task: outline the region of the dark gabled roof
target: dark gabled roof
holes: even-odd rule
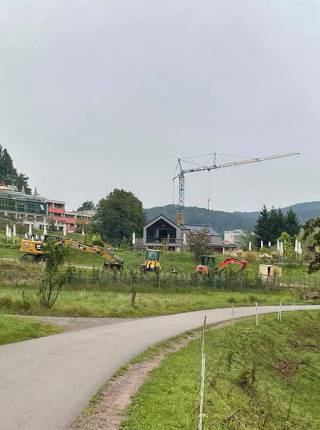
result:
[[[179,226],[175,223],[165,216],[161,214],[160,214],[152,220],[148,222],[145,226],[145,227],[149,227],[150,226],[156,222],[160,219],[162,218],[163,219],[171,225],[176,228],[179,228]]]

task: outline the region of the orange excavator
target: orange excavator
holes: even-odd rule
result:
[[[200,264],[197,266],[196,271],[201,274],[205,275],[217,272],[222,271],[227,267],[238,266],[236,272],[240,272],[246,269],[248,265],[248,261],[238,259],[233,257],[228,258],[222,262],[216,267],[215,257],[213,256],[204,255],[200,257]]]

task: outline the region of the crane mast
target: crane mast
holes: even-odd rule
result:
[[[200,165],[196,167],[185,169],[183,167],[183,163],[185,160],[181,158],[178,159],[177,167],[178,173],[174,176],[173,180],[179,179],[179,211],[177,216],[177,220],[178,226],[185,223],[184,211],[185,201],[185,176],[186,174],[213,170],[223,168],[233,167],[262,162],[271,160],[276,159],[298,155],[300,154],[295,152],[293,153],[289,153],[273,155],[264,157],[244,159],[239,161],[228,162],[222,163],[217,163],[217,154],[214,152],[213,163],[209,165]]]

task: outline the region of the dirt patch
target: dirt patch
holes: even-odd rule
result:
[[[277,362],[275,366],[280,375],[283,380],[289,381],[291,380],[295,372],[298,368],[298,363],[288,360],[282,359]]]

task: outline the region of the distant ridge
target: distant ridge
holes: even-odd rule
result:
[[[196,207],[186,207],[185,212],[186,224],[206,225],[210,226],[221,234],[226,230],[240,229],[247,230],[252,230],[254,227],[260,212],[234,212],[214,211]],[[282,209],[285,213],[291,208],[296,212],[301,223],[305,223],[308,219],[320,217],[320,201],[298,203]],[[179,207],[176,205],[166,205],[145,209],[146,216],[148,221],[152,220],[161,214],[175,222]]]

